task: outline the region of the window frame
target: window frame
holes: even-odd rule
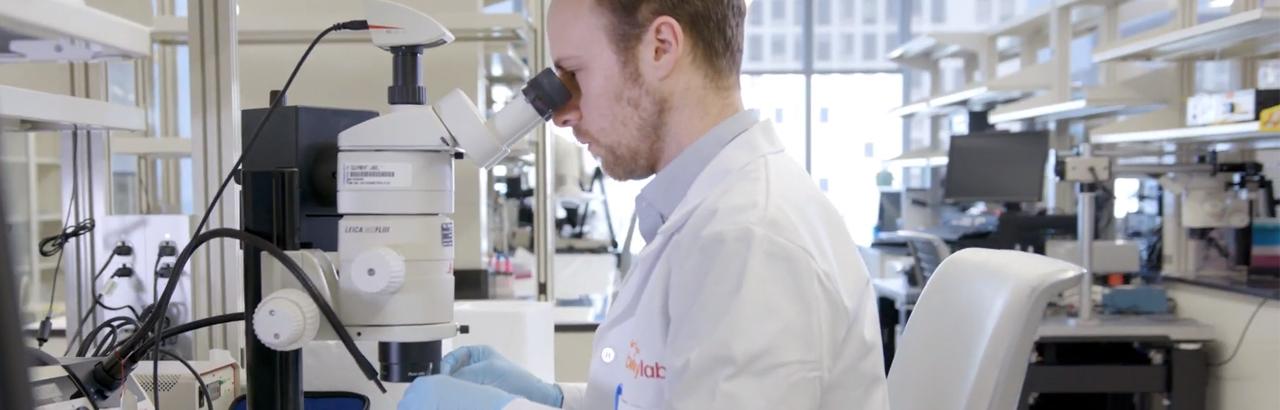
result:
[[[814,116],[815,110],[813,106],[813,79],[814,75],[893,73],[907,75],[901,68],[879,69],[818,69],[816,58],[816,23],[817,0],[802,0],[793,3],[785,0],[772,0],[767,2],[770,7],[779,4],[803,5],[803,10],[795,10],[799,14],[803,14],[803,22],[800,35],[802,62],[800,69],[753,69],[744,67],[741,71],[740,75],[764,75],[797,74],[803,75],[805,79],[804,143],[805,149],[803,166],[807,172],[812,172],[812,156]],[[902,29],[903,19],[889,20],[884,18],[892,3],[901,0],[858,0],[847,4],[856,5],[860,8],[855,15],[855,21],[863,21],[866,10],[862,9],[869,1],[876,6],[874,23],[864,25],[863,30],[852,33],[858,44],[858,53],[865,53],[861,49],[866,33],[876,37],[883,33],[887,39],[876,38],[875,45],[878,49],[890,37],[897,36]],[[774,36],[787,37],[776,30],[766,30],[759,34],[769,40]],[[789,21],[785,16],[780,19],[774,18],[771,9],[770,14],[766,19],[766,24]],[[836,61],[835,57],[837,48],[832,37],[831,51],[832,61]],[[772,56],[772,40],[769,45],[762,47]],[[888,50],[877,50],[886,54]],[[829,31],[823,35],[832,36]],[[747,33],[748,38],[753,34]]]

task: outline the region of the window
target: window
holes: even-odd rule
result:
[[[757,1],[753,3],[748,11],[748,17],[751,26],[760,26],[764,24],[764,2]]]
[[[856,242],[864,245],[870,243],[878,217],[880,193],[875,181],[883,160],[902,154],[902,120],[887,112],[901,103],[902,78],[900,74],[881,73],[877,74],[817,74],[812,77],[812,93],[815,123],[821,123],[825,114],[828,122],[813,128],[811,139],[811,172],[815,181],[827,180],[826,195],[841,214],[847,228]],[[859,95],[874,96],[870,98],[849,98],[847,90],[858,90]],[[840,115],[834,115],[817,107],[837,109]],[[859,154],[865,155],[867,159],[856,159]]]
[[[887,0],[888,21],[890,25],[894,24],[898,21],[900,5],[899,2],[903,0]]]
[[[815,61],[819,63],[830,63],[832,60],[831,51],[831,40],[829,36],[821,36],[816,39],[817,45]]]
[[[773,34],[771,40],[771,53],[774,59],[781,59],[785,57],[785,39],[784,35],[778,34]]]
[[[804,54],[804,42],[802,36],[798,35],[794,37],[794,49],[793,47],[795,59],[796,63],[804,61],[807,58]]]
[[[992,0],[976,0],[975,15],[975,21],[980,25],[987,25],[991,23],[992,7],[993,7]]]
[[[946,21],[946,4],[945,0],[933,0],[931,6],[930,14],[932,23],[937,24],[944,24]]]
[[[867,61],[875,61],[879,60],[879,56],[878,43],[876,39],[876,35],[868,33],[863,35],[862,54],[862,60]]]
[[[804,118],[805,106],[805,75],[797,74],[765,74],[761,75],[743,75],[741,79],[743,103],[746,108],[758,110],[762,117],[773,119],[785,150],[803,167],[805,163],[805,121],[797,121],[798,118]],[[897,139],[901,139],[900,132]]]
[[[827,123],[829,119],[829,109],[826,107],[822,107],[819,112],[820,122],[821,123]]]
[[[878,0],[862,0],[862,22],[866,24],[876,24],[879,20]]]
[[[786,14],[786,0],[774,0],[771,5],[771,16],[773,20],[778,21],[785,20]]]
[[[1005,21],[1013,17],[1015,10],[1015,0],[1001,0],[1000,11],[1000,21]]]
[[[890,33],[885,36],[885,53],[888,53],[897,48],[901,43],[899,37],[896,33]]]
[[[824,25],[822,26],[830,25],[832,21],[832,0],[817,0],[817,11],[815,15],[818,25]]]
[[[807,9],[806,5],[808,0],[795,0],[793,4],[793,8],[792,12],[795,18],[794,19],[796,25],[802,27],[805,25],[805,16]]]
[[[846,33],[842,35],[841,47],[841,59],[852,60],[856,58],[856,39],[855,35]]]
[[[748,61],[757,63],[763,61],[764,53],[763,47],[764,45],[763,41],[760,35],[752,35],[748,37],[746,52]]]
[[[919,22],[923,14],[923,5],[921,0],[911,0],[912,11],[911,14],[913,20],[913,25],[918,25],[914,23]]]
[[[855,0],[842,0],[839,4],[841,19],[842,23],[848,24],[855,22]]]

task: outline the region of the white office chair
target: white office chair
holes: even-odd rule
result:
[[[1084,269],[1069,263],[1039,255],[1007,250],[967,249],[956,253],[942,263],[926,284],[900,340],[889,375],[889,395],[892,410],[1014,410],[1018,404],[1037,330],[1049,300],[1064,290],[1076,285]]]

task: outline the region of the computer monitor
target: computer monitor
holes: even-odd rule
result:
[[[1044,132],[1026,132],[1022,133],[979,133],[978,134],[952,136],[944,185],[946,199],[956,201],[1035,202],[1042,200],[1047,157],[1049,150],[1048,134]]]

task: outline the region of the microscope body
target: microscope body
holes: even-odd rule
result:
[[[366,0],[372,42],[391,53],[393,58],[392,84],[388,89],[389,112],[357,124],[337,133],[336,165],[307,171],[312,178],[331,174],[337,220],[337,252],[301,249],[288,253],[303,266],[312,282],[327,290],[329,302],[355,341],[378,341],[381,380],[407,383],[420,376],[438,373],[442,340],[456,336],[459,326],[453,322],[454,288],[454,223],[448,216],[454,212],[454,161],[464,158],[489,168],[511,152],[509,148],[550,117],[555,109],[569,102],[570,94],[550,68],[536,75],[512,101],[486,121],[473,101],[460,90],[454,90],[430,106],[421,83],[419,59],[423,50],[448,44],[454,38],[440,23],[410,8],[384,0]],[[334,338],[331,326],[319,320],[316,307],[276,261],[262,259],[263,298],[253,311],[253,332],[260,342],[278,352],[296,351],[308,342]],[[314,163],[331,163],[329,156]]]

